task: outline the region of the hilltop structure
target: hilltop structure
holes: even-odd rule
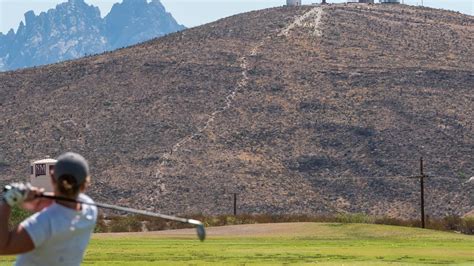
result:
[[[376,1],[374,0],[349,0],[346,2],[351,3],[368,3],[372,4]]]
[[[301,6],[301,0],[287,0],[287,6]]]

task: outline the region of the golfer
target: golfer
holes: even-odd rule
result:
[[[36,198],[43,190],[20,184],[12,184],[10,189],[4,192],[3,200],[0,204],[0,254],[5,255],[21,254],[17,257],[16,265],[43,265],[47,266],[62,265],[72,266],[81,264],[87,246],[95,226],[97,215],[97,207],[73,202],[68,202],[59,200],[53,201]],[[58,157],[52,176],[52,182],[55,196],[63,197],[71,199],[77,199],[84,202],[94,203],[89,197],[83,194],[90,182],[89,168],[87,162],[81,155],[74,153],[66,153]],[[14,230],[9,231],[8,222],[13,205],[37,212],[25,220]]]

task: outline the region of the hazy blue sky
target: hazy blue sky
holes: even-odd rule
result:
[[[217,20],[217,19],[248,11],[283,5],[287,0],[162,0],[162,2],[178,21],[188,27],[191,27]],[[0,31],[5,33],[11,28],[17,29],[20,22],[24,19],[23,14],[27,11],[34,10],[36,14],[54,7],[59,3],[67,1],[68,0],[0,0]],[[404,0],[406,4],[419,5],[423,1],[425,6],[455,10],[470,15],[474,15],[474,0]],[[85,0],[87,4],[92,4],[100,8],[102,16],[105,16],[110,10],[113,4],[122,0]],[[303,4],[309,4],[315,2],[319,2],[319,0],[303,0]],[[342,0],[327,1],[333,3],[346,1]]]

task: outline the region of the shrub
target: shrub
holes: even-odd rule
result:
[[[137,232],[142,231],[142,223],[137,219],[135,218],[138,216],[130,216],[118,217],[119,216],[112,218],[108,226],[108,230],[111,232]]]
[[[451,215],[444,218],[443,219],[444,229],[454,231],[459,231],[462,220],[459,216]]]
[[[420,221],[416,219],[407,220],[389,217],[379,217],[371,216],[361,213],[351,214],[345,213],[336,215],[322,215],[318,216],[304,215],[274,215],[262,214],[254,215],[244,214],[235,216],[231,215],[224,215],[207,217],[200,215],[191,215],[192,218],[202,221],[204,225],[210,227],[230,225],[272,223],[299,222],[322,222],[345,223],[355,223],[378,224],[412,227],[420,227]],[[192,228],[192,225],[170,221],[158,218],[139,215],[130,215],[126,216],[110,216],[106,218],[103,216],[99,216],[95,232],[129,232],[156,231],[173,229]],[[448,216],[448,217],[432,219],[432,218],[426,220],[427,228],[436,230],[451,231],[459,231],[465,234],[474,234],[474,217],[462,218],[455,216]],[[21,210],[17,210],[18,221],[24,220]],[[23,212],[23,215],[29,215]]]
[[[474,235],[474,217],[466,217],[461,220],[461,222],[460,231],[465,234],[472,235]]]
[[[374,221],[375,224],[394,225],[397,226],[405,225],[403,221],[399,219],[391,217],[379,217],[381,218],[376,218]]]
[[[374,223],[374,218],[362,213],[358,213],[354,214],[344,213],[346,214],[338,214],[336,217],[336,222],[343,223]]]
[[[426,228],[434,230],[443,231],[443,230],[447,230],[447,226],[444,222],[443,219],[428,219],[430,220],[426,220]],[[417,223],[418,225],[421,223]]]
[[[109,232],[107,224],[103,215],[99,215],[97,219],[97,221],[96,225],[94,229],[94,233],[104,233]]]

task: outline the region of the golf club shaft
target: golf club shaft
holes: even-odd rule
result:
[[[40,197],[50,199],[63,201],[72,202],[83,204],[100,207],[101,208],[122,211],[130,213],[154,217],[175,221],[195,225],[202,225],[201,222],[193,219],[189,219],[168,215],[146,211],[140,210],[124,207],[113,205],[101,203],[92,203],[84,202],[79,200],[61,197],[46,194],[42,194]]]

